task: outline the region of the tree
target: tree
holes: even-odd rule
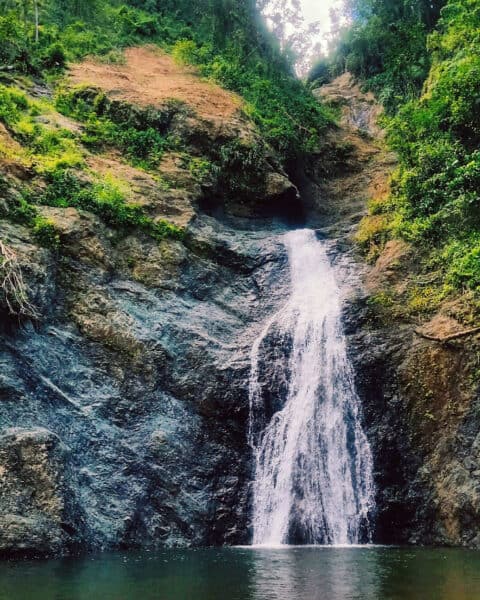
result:
[[[319,37],[320,27],[320,22],[306,23],[302,9],[300,0],[258,0],[258,8],[266,19],[271,30],[279,42],[281,47],[291,62],[295,64],[297,72],[303,75],[307,73],[313,59],[320,51],[321,45]]]

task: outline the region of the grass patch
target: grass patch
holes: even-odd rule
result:
[[[165,151],[177,149],[178,141],[167,132],[176,116],[186,114],[187,110],[183,103],[173,100],[156,109],[150,107],[143,109],[118,101],[111,101],[101,90],[87,86],[78,86],[72,89],[59,89],[56,100],[56,107],[61,113],[83,122],[85,131],[81,138],[82,142],[93,151],[109,147],[117,148],[135,166],[150,169],[157,167]]]
[[[59,168],[81,167],[85,161],[75,135],[71,131],[51,125],[44,125],[39,119],[52,113],[52,107],[45,102],[38,102],[28,99],[24,93],[14,87],[0,86],[0,119],[6,126],[14,138],[25,147],[25,158],[29,158],[37,173],[42,174],[54,171]]]
[[[33,218],[33,232],[36,239],[41,246],[53,249],[58,249],[60,245],[60,235],[53,221],[42,216],[38,215]]]
[[[118,182],[111,177],[107,177],[94,182],[81,181],[73,172],[66,170],[58,170],[49,175],[47,189],[37,201],[41,204],[63,208],[73,207],[91,212],[97,215],[109,226],[128,232],[135,229],[140,229],[158,241],[168,238],[182,240],[184,236],[184,230],[164,220],[155,221],[147,216],[139,206],[128,202],[125,191],[124,184]]]

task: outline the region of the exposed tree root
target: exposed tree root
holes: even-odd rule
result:
[[[0,240],[0,288],[3,294],[3,299],[7,307],[10,314],[20,317],[30,318],[35,320],[39,318],[39,314],[36,308],[29,300],[29,289],[23,278],[21,267],[18,261],[16,253],[8,246]]]
[[[426,334],[417,329],[414,333],[420,337],[432,341],[443,343],[480,333],[480,327],[476,327],[470,329],[459,332],[445,336],[441,337],[433,336]]]

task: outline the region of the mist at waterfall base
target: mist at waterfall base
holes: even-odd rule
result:
[[[480,597],[480,553],[461,549],[401,549],[377,547],[350,548],[314,547],[285,547],[280,549],[232,548],[191,550],[168,549],[155,553],[119,553],[45,561],[21,561],[0,563],[0,600],[319,600],[473,600]]]
[[[266,324],[252,347],[251,357],[249,437],[254,456],[255,470],[253,485],[253,541],[254,545],[305,544],[356,544],[371,540],[369,517],[374,505],[374,493],[371,450],[361,426],[359,400],[355,390],[352,368],[348,360],[341,318],[341,293],[336,274],[327,254],[326,242],[319,241],[312,229],[287,232],[283,240],[287,250],[290,281],[289,296],[285,304]]]

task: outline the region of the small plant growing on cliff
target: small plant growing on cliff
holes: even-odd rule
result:
[[[184,163],[195,180],[202,185],[208,185],[213,183],[218,175],[219,168],[209,160],[199,157],[194,157],[186,155],[184,159]]]
[[[8,127],[12,127],[21,117],[23,112],[28,108],[29,104],[25,94],[22,92],[13,88],[9,88],[3,85],[0,85],[0,121],[4,122]]]
[[[34,218],[33,230],[34,236],[41,245],[47,248],[56,249],[60,246],[60,237],[57,229],[53,221],[39,215]]]
[[[105,223],[111,227],[126,231],[137,228],[143,231],[157,240],[166,238],[183,239],[184,230],[164,220],[155,221],[144,213],[141,207],[128,201],[128,192],[124,183],[107,176],[94,182],[82,181],[72,172],[68,170],[58,170],[48,176],[49,185],[40,200],[41,204],[63,208],[70,206],[89,211],[99,216]]]
[[[357,242],[365,254],[369,262],[373,262],[377,259],[389,237],[390,231],[390,223],[387,215],[370,214],[363,218],[356,233],[355,238]]]
[[[199,60],[199,56],[200,50],[196,43],[192,40],[187,39],[177,40],[172,49],[172,55],[175,60],[180,64],[198,64]]]
[[[124,102],[110,100],[102,90],[89,86],[78,86],[71,89],[60,89],[57,95],[56,102],[57,109],[64,114],[79,120],[85,124],[82,142],[87,146],[94,149],[109,147],[118,148],[131,163],[142,168],[149,169],[157,167],[166,149],[173,149],[178,143],[169,133],[169,127],[176,115],[185,113],[187,109],[183,103],[174,99],[169,100],[159,107],[148,107],[141,109]]]
[[[9,313],[16,316],[33,319],[38,319],[39,315],[36,308],[29,299],[29,289],[23,278],[22,270],[16,254],[12,248],[0,240],[0,288],[2,292],[3,301]]]
[[[265,148],[260,144],[246,144],[239,140],[234,140],[222,146],[219,151],[218,164],[218,171],[220,175],[219,185],[230,195],[236,197],[246,196],[255,197],[261,197],[265,187],[265,177],[267,166],[265,159]]]

